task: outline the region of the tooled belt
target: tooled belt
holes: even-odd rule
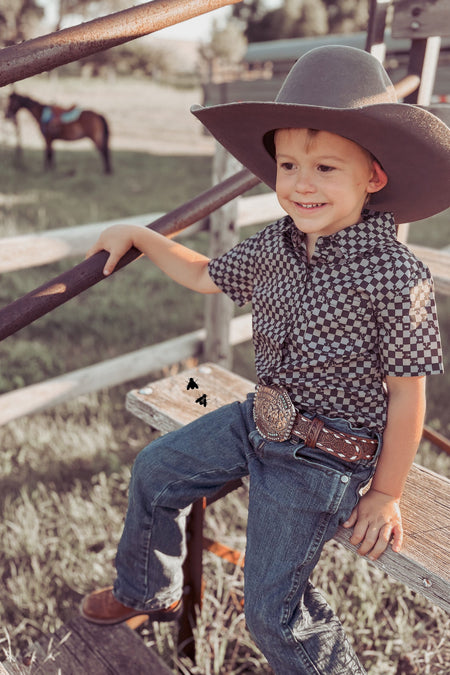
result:
[[[368,460],[372,459],[376,452],[378,444],[377,440],[351,435],[326,427],[323,421],[316,417],[310,419],[296,410],[287,391],[281,387],[273,385],[263,385],[259,384],[256,388],[256,394],[253,412],[256,427],[260,434],[267,440],[281,442],[296,437],[303,440],[306,446],[313,448],[318,448],[349,462],[355,462],[363,459]]]

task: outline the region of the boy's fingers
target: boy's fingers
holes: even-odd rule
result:
[[[391,527],[387,525],[380,529],[375,545],[367,552],[369,559],[374,560],[378,559],[388,546],[390,540],[391,534]]]
[[[117,264],[121,257],[116,254],[110,253],[103,270],[103,274],[107,275],[111,274],[114,270]]]
[[[359,555],[364,555],[370,551],[376,543],[378,532],[371,528],[364,526],[364,528],[361,524],[356,526],[352,535],[350,542],[355,546],[359,546],[358,551]]]
[[[351,524],[349,525],[354,527],[352,534],[350,538],[350,543],[357,546],[366,538],[369,526],[369,523],[366,519],[358,518],[358,513],[356,508],[348,521]]]
[[[357,509],[354,509],[347,520],[343,523],[343,527],[348,528],[353,527],[355,524],[357,520]]]
[[[393,532],[393,536],[392,547],[393,551],[397,553],[401,550],[403,543],[403,528],[401,527],[396,527]]]
[[[118,255],[117,253],[109,252],[109,256],[104,266],[103,271],[104,274],[107,275],[111,274],[114,270],[118,262],[122,256],[121,254]],[[85,260],[91,257],[97,253],[106,250],[103,246],[94,245],[87,251],[85,255]]]

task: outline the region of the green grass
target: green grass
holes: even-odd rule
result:
[[[14,655],[25,652],[41,635],[50,633],[76,613],[81,596],[94,588],[111,582],[114,576],[113,561],[126,507],[128,482],[133,457],[153,436],[151,430],[124,409],[125,392],[145,379],[79,398],[48,412],[17,420],[0,428],[1,459],[0,482],[0,647]],[[203,298],[177,287],[150,265],[141,260],[0,343],[0,391],[6,391],[50,377],[199,328],[203,322]],[[0,149],[0,177],[4,199],[0,204],[0,237],[122,217],[145,212],[171,209],[206,188],[210,181],[210,159],[202,157],[156,157],[142,153],[114,153],[115,174],[107,179],[98,170],[98,158],[92,153],[58,151],[58,171],[41,175],[42,152],[26,150],[24,170],[14,165],[12,151]],[[450,669],[449,626],[447,614],[331,541],[313,577],[343,621],[370,675],[391,675],[412,672],[446,675]],[[206,584],[203,610],[196,630],[198,665],[177,659],[174,634],[165,626],[141,628],[142,637],[156,648],[174,668],[193,675],[269,674],[270,670],[246,632],[240,603],[243,597],[242,572],[206,553]],[[246,493],[243,489],[208,508],[207,532],[235,548],[245,547]],[[0,290],[0,305],[6,304],[79,261],[73,260],[3,275]],[[430,378],[428,420],[436,427],[448,432],[448,376]],[[444,218],[436,217],[431,224],[412,228],[411,241],[440,247],[448,244]],[[422,443],[418,460],[439,473],[450,475],[450,458]],[[234,351],[235,370],[254,378],[252,347],[244,344]],[[450,299],[441,295],[438,301],[445,351],[449,357]],[[206,251],[207,239],[203,234],[189,243]]]

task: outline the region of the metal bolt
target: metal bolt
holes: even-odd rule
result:
[[[412,21],[410,27],[413,31],[417,31],[420,27],[421,26],[420,22],[416,21]]]
[[[422,581],[422,585],[426,588],[430,588],[432,586],[432,582],[427,578],[423,578]]]

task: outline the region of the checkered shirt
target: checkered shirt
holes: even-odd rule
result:
[[[384,376],[419,376],[443,371],[442,356],[432,279],[428,268],[396,239],[395,225],[391,214],[365,210],[360,223],[329,236],[318,238],[311,262],[307,260],[305,235],[297,229],[289,215],[240,243],[225,254],[209,261],[209,273],[216,284],[240,306],[252,300],[253,339],[258,380],[266,384],[277,384],[287,388],[297,409],[346,419],[355,426],[365,426],[382,433],[386,422],[387,402]]]

